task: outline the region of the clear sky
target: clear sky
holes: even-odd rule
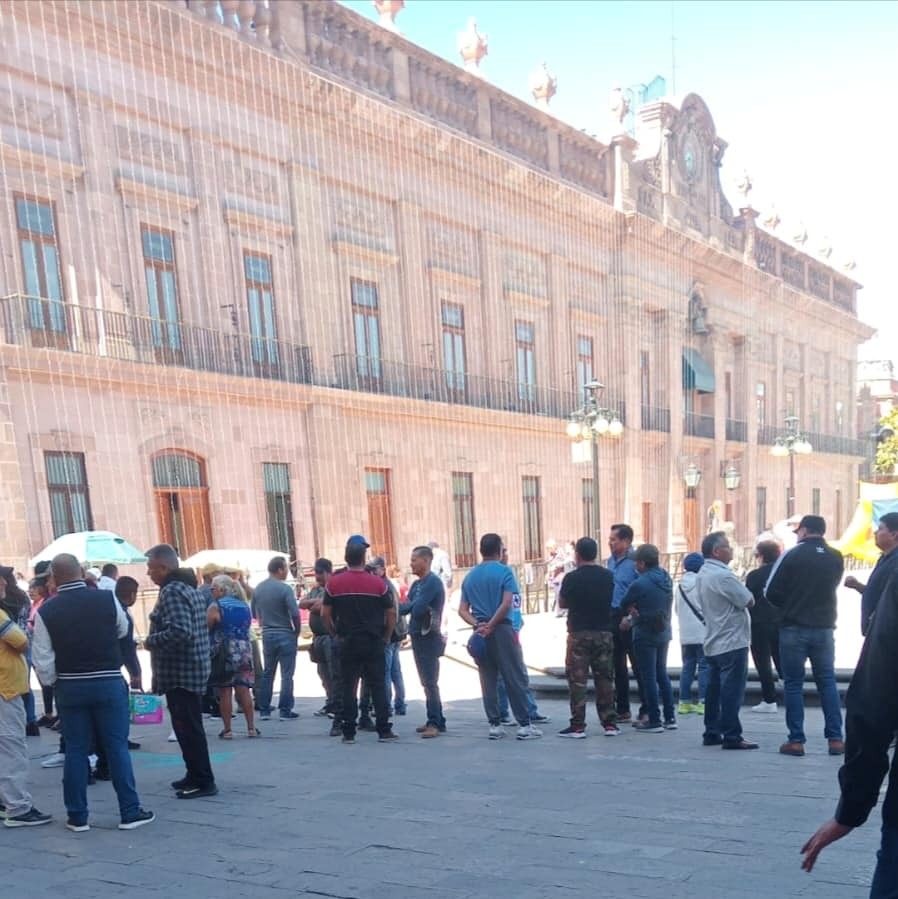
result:
[[[468,0],[408,0],[396,23],[406,38],[451,61],[459,62],[455,39],[472,15],[489,38],[489,53],[480,67],[492,83],[530,102],[528,75],[543,60],[559,80],[551,110],[561,119],[602,137],[606,130],[609,87],[616,81],[625,86],[649,81],[658,73],[667,79],[671,94],[672,28],[675,35],[676,93],[696,92],[708,103],[719,134],[729,143],[722,171],[724,189],[736,207],[734,181],[747,168],[754,182],[751,204],[763,212],[774,202],[782,221],[776,233],[787,240],[802,220],[810,234],[806,249],[814,253],[827,237],[834,249],[830,260],[838,269],[847,257],[858,263],[851,275],[864,284],[859,303],[860,317],[879,329],[879,336],[861,349],[862,358],[898,358],[898,293],[892,268],[898,230],[898,0],[801,0]],[[345,5],[369,18],[378,18],[370,0],[343,0]]]

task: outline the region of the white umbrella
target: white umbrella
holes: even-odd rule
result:
[[[183,560],[181,564],[184,568],[199,569],[211,564],[249,572],[251,583],[268,576],[267,567],[271,559],[276,556],[281,556],[289,559],[288,554],[272,550],[250,549],[210,549],[197,552],[188,558]]]
[[[58,554],[65,553],[73,555],[81,562],[89,565],[94,563],[137,564],[147,561],[144,553],[115,533],[107,531],[85,531],[67,534],[58,538],[29,560],[29,566],[34,567],[37,562],[50,560]]]

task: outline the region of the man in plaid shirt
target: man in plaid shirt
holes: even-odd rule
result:
[[[148,575],[160,588],[157,602],[149,617],[150,631],[144,645],[151,652],[152,672],[152,692],[165,695],[172,723],[186,767],[185,777],[172,783],[178,798],[187,799],[215,795],[217,791],[202,719],[201,702],[210,674],[210,646],[205,603],[196,588],[196,579],[192,572],[180,569],[176,551],[170,545],[160,544],[147,551]]]

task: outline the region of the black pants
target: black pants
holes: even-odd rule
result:
[[[342,725],[344,736],[355,736],[358,709],[357,693],[360,676],[370,687],[375,713],[376,730],[380,735],[390,732],[389,708],[386,696],[384,643],[382,637],[365,634],[357,634],[341,638],[340,657],[343,702]]]
[[[615,686],[615,698],[616,710],[618,715],[630,713],[630,683],[628,667],[628,661],[636,679],[640,701],[639,716],[646,714],[646,708],[642,680],[633,649],[632,642],[632,631],[620,631],[619,624],[622,616],[615,614],[612,618],[614,678]]]
[[[205,732],[203,726],[201,706],[202,694],[178,688],[169,691],[165,694],[174,732],[178,741],[186,768],[186,776],[192,785],[202,788],[214,785],[214,775],[212,771]]]
[[[762,698],[765,703],[776,703],[775,679],[771,662],[773,662],[780,677],[782,677],[779,646],[779,626],[775,623],[753,621],[751,627],[751,652],[755,668],[758,674],[762,690]]]

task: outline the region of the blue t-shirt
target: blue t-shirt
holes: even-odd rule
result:
[[[462,584],[462,600],[468,603],[475,618],[479,621],[489,621],[501,605],[505,591],[515,594],[520,592],[519,588],[511,568],[495,560],[480,563],[468,573]]]

